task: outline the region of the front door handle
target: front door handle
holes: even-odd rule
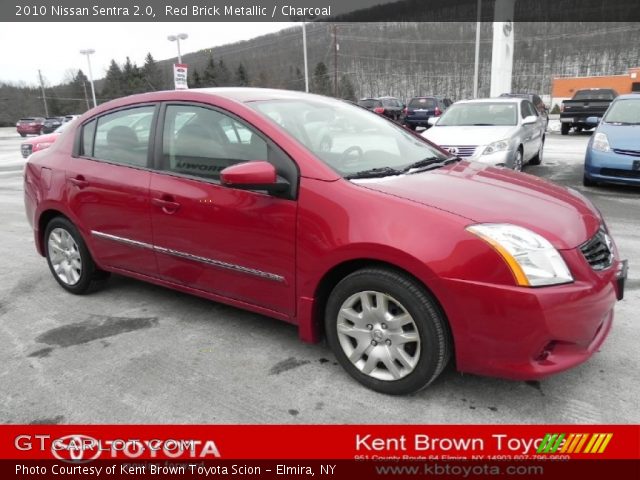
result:
[[[83,176],[79,175],[79,176],[72,178],[68,178],[69,182],[78,187],[81,188],[88,187],[89,183]]]
[[[168,214],[172,214],[176,212],[180,207],[180,203],[176,202],[172,199],[167,197],[168,198],[152,198],[151,201],[153,205],[162,208],[163,212]]]

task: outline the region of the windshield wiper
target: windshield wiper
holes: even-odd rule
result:
[[[420,169],[420,171],[428,170],[442,167],[450,163],[456,162],[462,160],[460,157],[454,156],[443,159],[439,157],[429,157],[411,164],[403,169],[403,172],[408,172],[411,170]]]
[[[476,123],[472,124],[472,126],[496,126],[495,124],[487,123]]]
[[[394,175],[399,175],[404,172],[390,167],[380,167],[361,171],[354,173],[348,175],[344,177],[345,179],[368,178],[372,178],[389,176]]]

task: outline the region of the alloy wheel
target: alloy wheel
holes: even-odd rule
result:
[[[420,357],[420,337],[417,326],[413,318],[402,304],[388,294],[375,291],[362,291],[352,295],[344,301],[338,313],[337,332],[340,345],[347,358],[360,372],[378,380],[393,381],[407,376],[415,369]]]
[[[82,272],[82,261],[80,252],[77,244],[71,234],[66,230],[62,228],[54,228],[50,233],[48,239],[48,250],[53,271],[60,281],[67,285],[71,286],[77,284],[80,279]]]

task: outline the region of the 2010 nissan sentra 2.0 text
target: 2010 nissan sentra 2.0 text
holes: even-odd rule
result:
[[[456,158],[409,130],[347,102],[296,92],[241,87],[148,93],[111,101],[87,112],[48,149],[31,155],[25,168],[25,204],[38,252],[45,257],[55,280],[68,292],[83,295],[103,283],[112,271],[284,320],[297,326],[301,339],[312,342],[325,338],[346,371],[365,386],[389,394],[407,394],[429,385],[453,359],[459,371],[516,379],[536,379],[579,365],[601,346],[611,327],[616,299],[622,298],[626,269],[599,211],[579,193],[529,175]]]

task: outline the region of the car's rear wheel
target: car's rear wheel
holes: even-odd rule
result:
[[[20,133],[20,136],[24,138],[25,136],[26,138],[26,134],[24,133]]]
[[[75,226],[67,219],[63,217],[56,217],[47,224],[44,239],[45,253],[49,267],[56,281],[66,290],[75,294],[84,294],[94,290],[102,285],[109,274],[97,268],[88,250],[84,241]]]
[[[379,268],[368,268],[354,272],[339,282],[332,292],[327,303],[325,323],[328,342],[338,360],[348,373],[366,387],[382,393],[398,395],[412,393],[425,387],[435,380],[445,367],[450,357],[451,343],[447,322],[432,296],[411,277],[389,269]]]
[[[561,126],[561,134],[564,135],[568,135],[570,128],[570,124],[566,123],[562,123]]]

